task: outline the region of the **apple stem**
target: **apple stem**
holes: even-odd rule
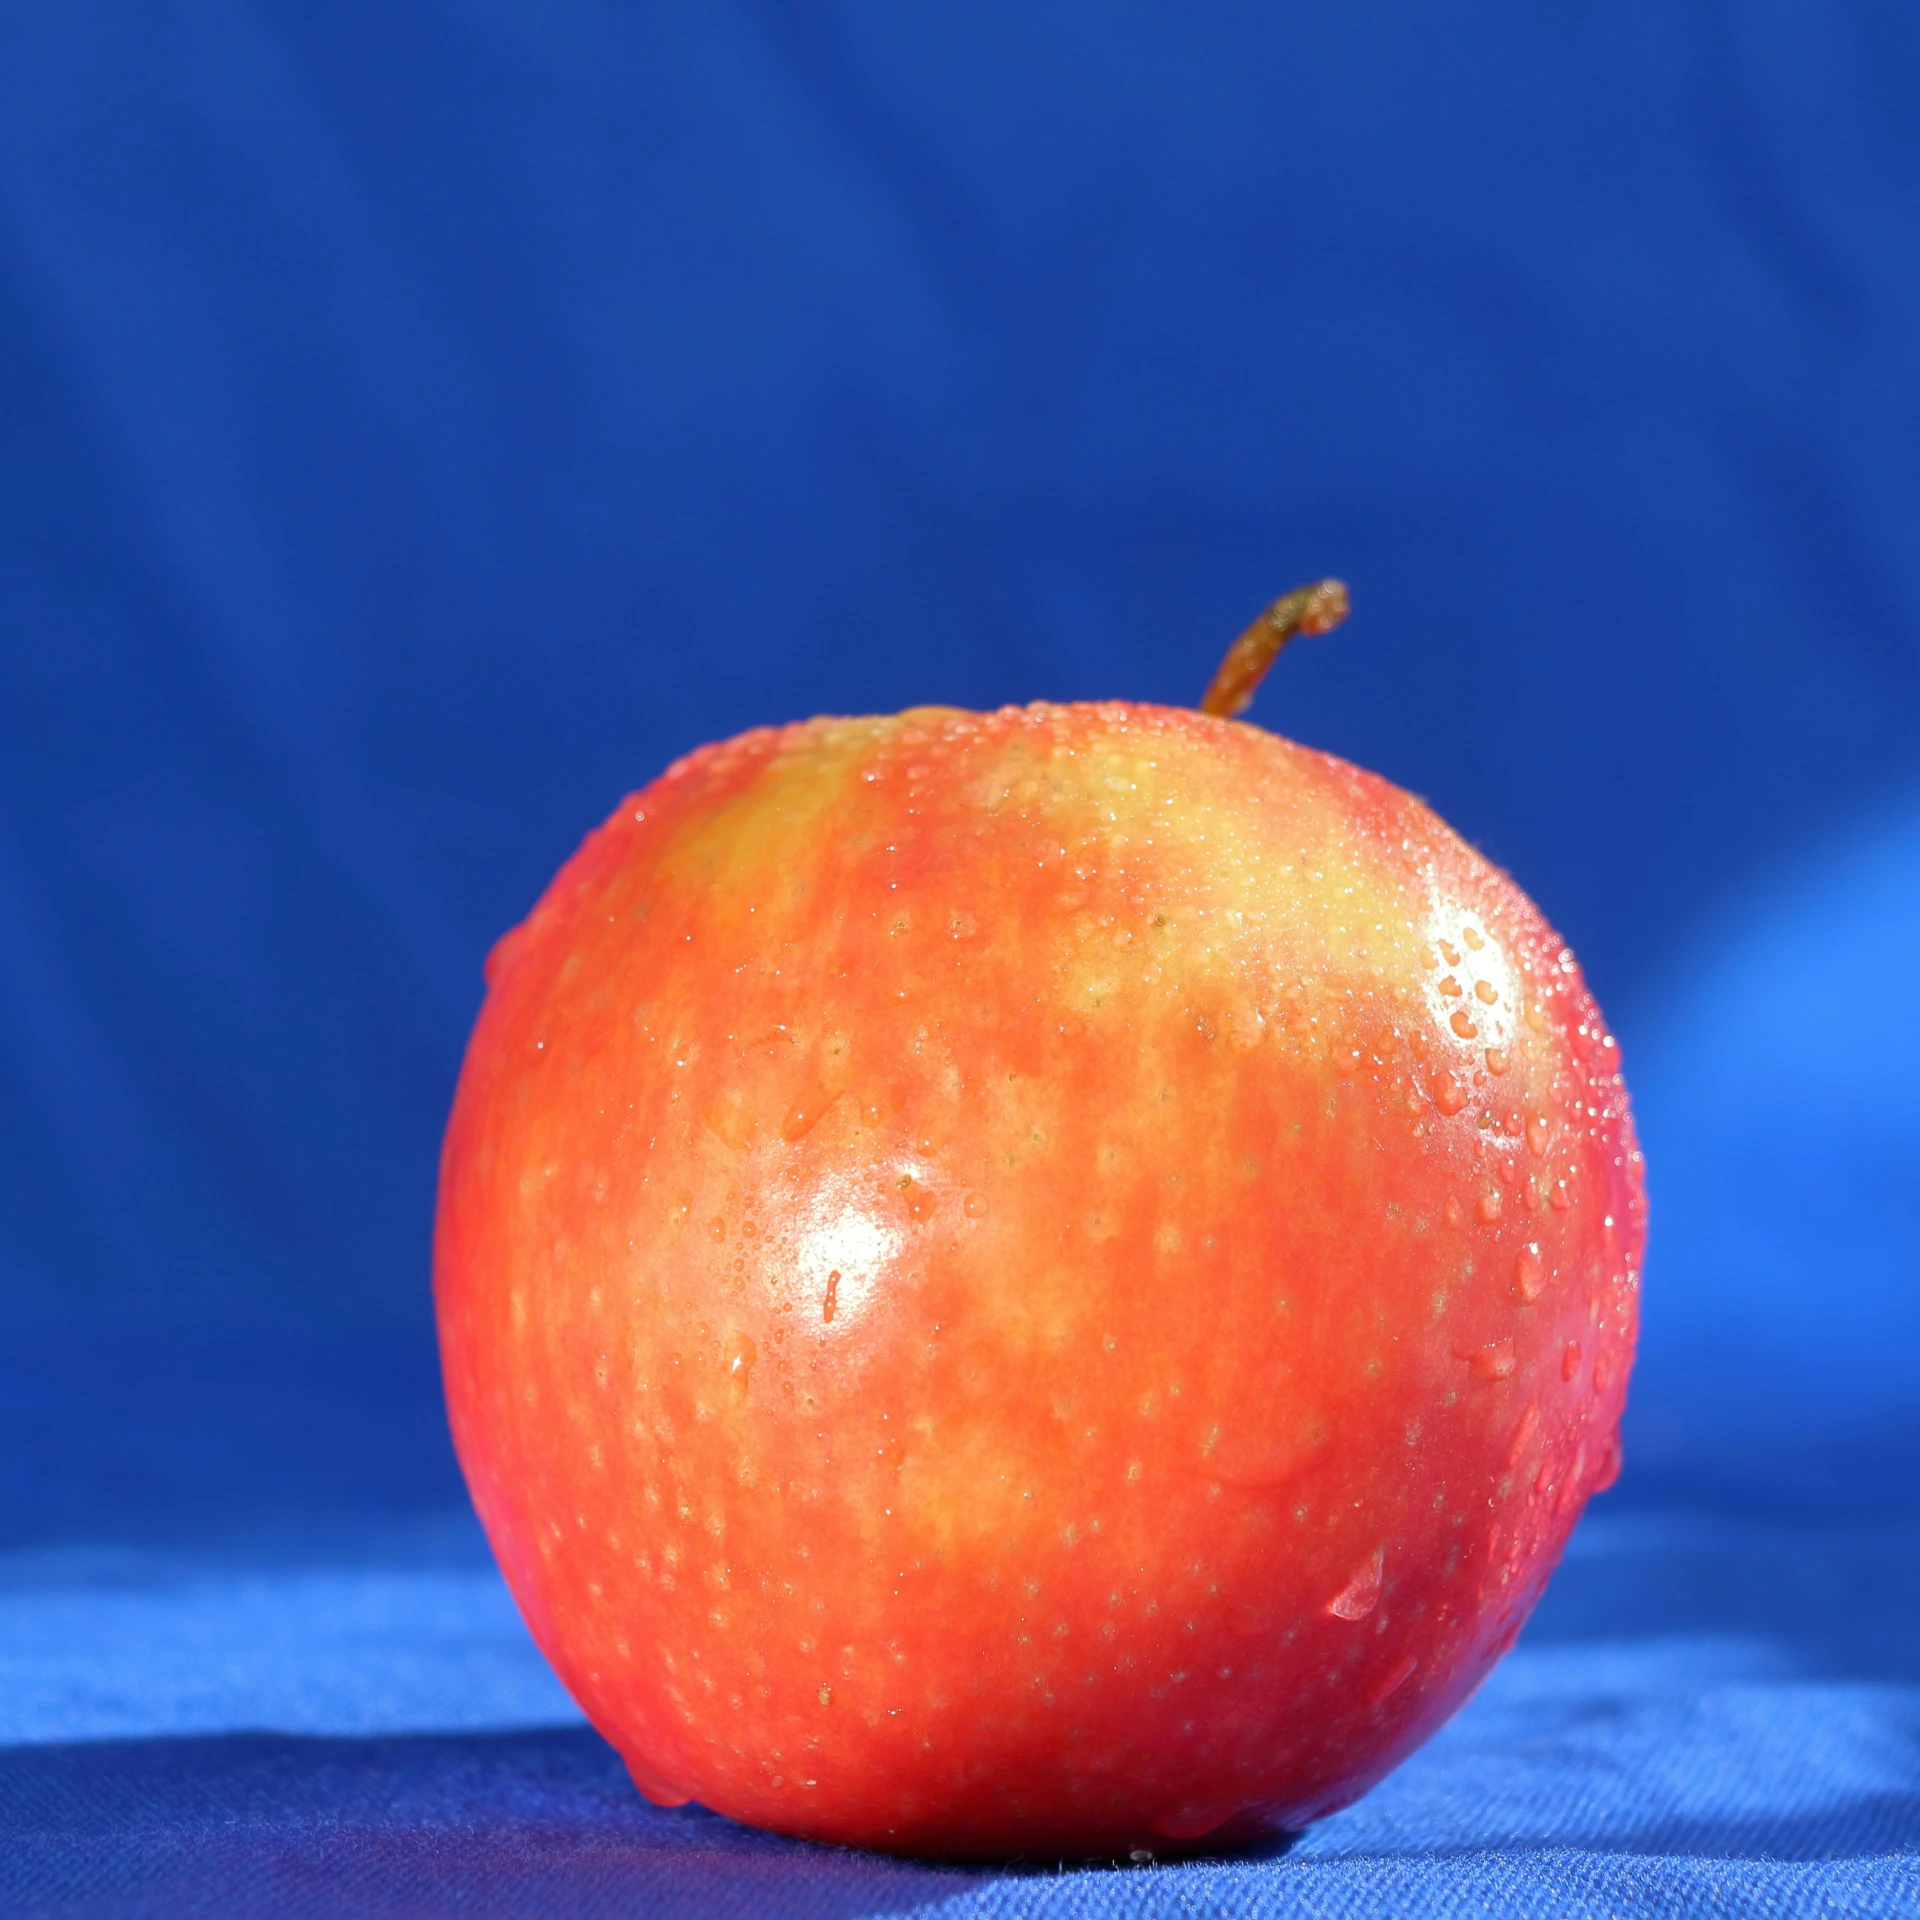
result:
[[[1223,718],[1237,717],[1249,707],[1255,692],[1283,648],[1296,636],[1324,634],[1344,622],[1350,610],[1350,597],[1345,583],[1329,577],[1282,595],[1247,627],[1226,653],[1198,707],[1201,712]]]

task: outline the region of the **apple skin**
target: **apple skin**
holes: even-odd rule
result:
[[[1110,1856],[1224,1846],[1299,1827],[1355,1799],[1457,1709],[1515,1637],[1589,1493],[1610,1482],[1636,1325],[1644,1214],[1640,1165],[1615,1047],[1570,955],[1526,896],[1407,793],[1334,757],[1198,712],[1111,703],[812,721],[703,748],[618,808],[495,951],[444,1145],[434,1279],[453,1435],[478,1511],[536,1641],[647,1796],[830,1842],[949,1857]]]

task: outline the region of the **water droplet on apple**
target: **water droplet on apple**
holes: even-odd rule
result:
[[[1488,980],[1482,979],[1476,982],[1474,990],[1476,996],[1484,1005],[1493,1006],[1498,1000],[1498,990]]]
[[[1550,1125],[1544,1117],[1536,1115],[1528,1119],[1526,1125],[1526,1139],[1530,1153],[1537,1159],[1545,1156],[1550,1136]]]
[[[1477,1036],[1478,1030],[1465,1008],[1457,1009],[1451,1016],[1449,1023],[1453,1032],[1462,1039],[1471,1039]]]
[[[1499,1047],[1489,1047],[1485,1053],[1486,1070],[1497,1076],[1504,1075],[1509,1069],[1509,1056],[1506,1049]]]
[[[1383,1586],[1384,1548],[1375,1548],[1371,1555],[1354,1573],[1346,1585],[1325,1606],[1327,1616],[1351,1622],[1358,1621],[1372,1613],[1379,1600]]]
[[[1574,1378],[1578,1370],[1581,1354],[1581,1343],[1577,1340],[1570,1340],[1566,1344],[1563,1354],[1561,1370],[1563,1381],[1570,1383]]]
[[[838,1093],[829,1093],[817,1087],[808,1089],[794,1103],[782,1121],[780,1130],[783,1139],[790,1144],[806,1136],[817,1124],[827,1110],[839,1097]]]
[[[1610,1384],[1612,1375],[1612,1366],[1610,1354],[1604,1349],[1596,1354],[1593,1369],[1593,1385],[1596,1393],[1604,1394]]]
[[[1560,1488],[1555,1502],[1556,1508],[1562,1511],[1576,1500],[1584,1497],[1585,1489],[1584,1481],[1587,1452],[1586,1442],[1584,1438],[1577,1444],[1567,1476]]]
[[[1517,1426],[1511,1441],[1506,1458],[1506,1464],[1510,1469],[1516,1466],[1532,1441],[1539,1424],[1538,1402],[1530,1400]]]
[[[1602,1492],[1614,1485],[1619,1477],[1622,1464],[1622,1451],[1619,1433],[1617,1427],[1608,1431],[1601,1444],[1601,1454],[1589,1489],[1591,1493]]]
[[[1419,1662],[1415,1656],[1409,1654],[1403,1656],[1376,1679],[1363,1696],[1368,1707],[1378,1707],[1401,1688],[1417,1669]]]
[[[1544,1268],[1537,1243],[1529,1243],[1516,1254],[1514,1266],[1514,1286],[1523,1301],[1530,1303],[1538,1299],[1545,1287]]]
[[[963,1212],[967,1218],[976,1220],[984,1217],[988,1211],[986,1199],[982,1194],[975,1192],[967,1195],[963,1205]]]
[[[746,1401],[750,1388],[751,1373],[757,1356],[757,1345],[750,1337],[736,1330],[729,1333],[723,1353],[723,1367],[731,1406],[740,1406]]]
[[[1467,1362],[1478,1377],[1489,1382],[1505,1379],[1515,1371],[1516,1353],[1512,1340],[1504,1340],[1469,1349],[1455,1348],[1455,1357]]]
[[[1482,1225],[1495,1225],[1501,1218],[1503,1209],[1502,1197],[1497,1190],[1489,1189],[1480,1196],[1476,1204],[1476,1216]]]
[[[823,1298],[822,1311],[822,1322],[829,1323],[834,1319],[837,1308],[838,1291],[841,1275],[835,1270],[829,1273]]]

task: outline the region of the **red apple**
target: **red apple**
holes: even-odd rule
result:
[[[1614,1474],[1642,1246],[1641,1173],[1615,1047],[1569,953],[1525,895],[1411,796],[1373,775],[1229,718],[1288,629],[1329,625],[1343,605],[1330,587],[1290,599],[1238,649],[1202,713],[1120,702],[809,721],[700,749],[615,810],[496,951],[445,1142],[434,1274],[452,1427],[477,1508],[536,1640],[646,1794],[816,1839],[946,1856],[1107,1855],[1223,1844],[1300,1826],[1354,1799],[1455,1710],[1515,1637],[1588,1494]]]

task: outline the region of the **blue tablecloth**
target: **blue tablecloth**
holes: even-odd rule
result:
[[[856,1916],[929,1910],[956,1915],[1896,1915],[1920,1909],[1920,1522],[1829,1524],[1596,1511],[1582,1526],[1548,1598],[1511,1656],[1447,1730],[1364,1801],[1282,1849],[1210,1861],[1114,1869],[1046,1864],[1000,1872],[912,1864],[774,1839],[694,1809],[662,1812],[639,1799],[611,1751],[581,1722],[530,1644],[476,1534],[458,1523],[403,1529],[327,1557],[47,1552],[0,1565],[0,1913],[23,1914]]]

